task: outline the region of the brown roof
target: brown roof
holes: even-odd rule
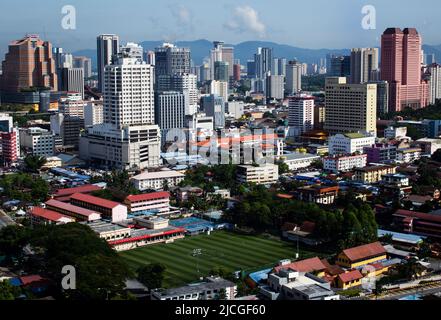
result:
[[[340,266],[336,265],[331,265],[328,261],[327,259],[321,259],[322,263],[326,266],[326,271],[329,275],[333,276],[341,274],[345,272]]]
[[[373,257],[382,255],[386,254],[386,251],[380,242],[375,242],[373,243],[364,245],[344,250],[343,251],[343,252],[348,259],[354,262],[354,261],[358,261]]]
[[[402,209],[398,209],[394,215],[394,216],[398,216],[405,217],[409,219],[415,218],[428,221],[433,222],[441,223],[441,217],[440,215],[424,213],[415,211],[411,211]]]
[[[351,281],[362,279],[363,277],[359,270],[353,270],[339,275],[338,274],[339,279],[344,283],[347,283]]]
[[[275,271],[278,272],[284,269],[289,269],[300,272],[310,272],[321,271],[326,269],[326,267],[318,257],[308,259],[299,261],[285,265],[275,267]]]

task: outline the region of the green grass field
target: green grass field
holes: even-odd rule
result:
[[[197,281],[200,276],[206,276],[211,269],[221,267],[230,272],[242,270],[249,272],[271,267],[281,259],[294,259],[296,252],[296,245],[283,241],[266,239],[262,237],[242,235],[234,233],[221,231],[213,233],[209,236],[205,234],[176,241],[175,243],[154,245],[120,253],[132,269],[136,269],[141,266],[152,263],[163,263],[167,268],[163,287],[174,287]],[[300,258],[307,258],[318,255],[310,252],[300,251]],[[193,253],[195,249],[201,249],[201,255],[194,257]]]

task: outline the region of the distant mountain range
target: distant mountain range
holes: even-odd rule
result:
[[[331,53],[341,55],[345,55],[350,53],[350,49],[310,49],[300,48],[288,45],[278,44],[273,42],[255,41],[248,41],[233,45],[224,45],[234,47],[235,59],[240,59],[241,64],[246,64],[247,60],[253,59],[258,47],[269,47],[274,49],[274,57],[285,58],[289,60],[295,59],[305,63],[318,63],[321,58],[325,58],[327,54]],[[194,41],[182,41],[174,43],[179,47],[187,47],[191,49],[192,59],[196,65],[200,65],[205,58],[209,56],[209,52],[213,46],[212,42],[205,40],[196,40]],[[436,46],[424,45],[423,49],[426,54],[435,54],[437,61],[441,62],[441,45]],[[86,56],[92,58],[93,66],[96,66],[96,49],[85,49],[72,53],[76,56]],[[163,41],[146,41],[139,44],[146,50],[153,50],[158,46],[162,45]]]

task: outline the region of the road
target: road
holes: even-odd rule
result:
[[[0,209],[0,229],[1,229],[9,225],[14,225],[16,224],[11,217],[8,216],[4,211]]]

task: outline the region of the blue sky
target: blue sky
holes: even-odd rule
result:
[[[441,44],[441,20],[439,16],[441,5],[440,0],[332,0],[207,0],[30,0],[0,0],[0,53],[2,57],[10,41],[21,37],[27,33],[37,33],[57,45],[72,51],[94,48],[96,35],[103,33],[115,33],[121,36],[123,42],[128,41],[140,42],[144,40],[194,40],[198,39],[221,40],[233,44],[248,40],[267,40],[307,48],[345,48],[365,46],[378,46],[381,33],[388,27],[416,27],[423,36],[424,44]],[[77,30],[64,30],[61,26],[62,15],[61,10],[64,5],[72,5],[76,8]],[[373,5],[376,9],[377,30],[364,30],[361,26],[362,15],[361,10],[364,5]]]

